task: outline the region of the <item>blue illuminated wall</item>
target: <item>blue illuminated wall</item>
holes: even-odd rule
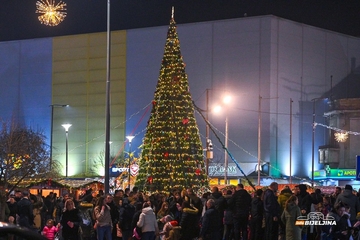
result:
[[[0,79],[1,83],[0,92],[1,99],[0,104],[0,119],[6,121],[12,121],[12,119],[17,122],[43,132],[46,136],[50,136],[50,117],[51,109],[49,106],[51,103],[51,96],[52,92],[51,88],[52,74],[52,38],[46,38],[42,39],[36,39],[20,41],[0,42]]]

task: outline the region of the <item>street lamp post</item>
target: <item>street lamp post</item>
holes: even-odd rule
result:
[[[210,145],[211,141],[209,137],[210,130],[209,127],[209,90],[211,89],[206,89],[206,173],[208,177],[209,175],[209,164],[210,160],[212,157],[210,154]]]
[[[106,103],[105,108],[106,106],[105,115],[105,164],[104,187],[105,193],[109,193],[110,191],[109,180],[110,182],[110,176],[109,172],[110,164],[110,102],[111,104],[110,97],[110,71],[111,49],[111,40],[110,17],[110,0],[108,0],[107,3],[107,42],[106,40],[107,45],[106,54],[107,52],[106,59]]]
[[[228,147],[228,116],[226,111],[225,116],[225,141],[224,148],[225,146],[224,159],[224,183],[227,184],[228,172],[228,155],[227,151]],[[228,105],[231,101],[231,96],[229,95],[225,95],[222,100],[223,104]],[[215,113],[216,112],[222,111],[221,110],[222,107],[219,105],[214,108]]]
[[[225,121],[225,147],[224,164],[224,168],[225,166],[224,173],[224,179],[225,185],[227,184],[228,172],[228,156],[227,152],[228,144],[228,117],[226,114]]]
[[[63,128],[64,127],[66,135],[66,179],[68,176],[68,132],[69,128],[73,125],[71,124],[62,124]]]
[[[314,187],[314,174],[315,156],[315,138],[316,118],[315,120],[316,114],[315,116],[316,108],[316,101],[321,100],[325,100],[329,98],[314,98],[310,101],[313,103],[312,110],[312,165],[311,182],[311,186]]]
[[[314,187],[314,157],[314,153],[315,137],[315,108],[315,104],[317,99],[316,98],[311,100],[313,103],[312,121],[312,165],[311,182],[311,186]]]
[[[52,104],[51,106],[50,104],[51,110],[51,127],[50,132],[51,130],[50,137],[50,162],[49,164],[50,168],[50,172],[52,169],[52,155],[53,149],[52,151],[53,147],[53,131],[54,111],[54,107],[67,107],[70,105],[66,104]]]
[[[131,147],[132,141],[134,137],[135,136],[126,136],[127,140],[128,138],[129,144],[129,159],[128,163],[129,161],[128,170],[128,187],[130,190],[130,184],[131,168]]]

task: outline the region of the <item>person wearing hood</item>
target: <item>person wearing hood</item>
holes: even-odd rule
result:
[[[180,223],[181,231],[181,240],[187,240],[192,239],[199,236],[199,222],[198,215],[199,209],[198,209],[187,201],[183,201],[183,203],[181,207],[182,211]]]
[[[285,207],[285,205],[287,201],[293,194],[289,186],[285,186],[281,191],[279,195],[278,196],[278,202],[280,206],[280,217],[283,212]],[[280,239],[284,239],[283,237],[285,233],[285,226],[282,221],[279,221],[280,228],[279,232],[280,236]]]
[[[298,217],[301,216],[300,209],[298,206],[298,198],[295,196],[291,196],[286,202],[284,210],[281,216],[281,220],[285,225],[286,226],[285,233],[286,240],[301,240],[301,227],[297,226],[294,224]]]
[[[137,227],[141,228],[142,233],[141,240],[154,240],[156,236],[160,235],[159,234],[159,231],[157,222],[155,214],[153,210],[148,202],[144,202],[141,214],[140,213],[139,219],[137,223]]]
[[[295,187],[296,191],[295,195],[297,196],[298,200],[298,205],[300,209],[302,215],[307,215],[311,210],[312,199],[310,195],[307,191],[307,186],[304,184],[300,184]]]
[[[337,199],[335,204],[338,204],[340,202],[350,207],[350,221],[352,225],[357,221],[356,217],[358,212],[360,212],[360,205],[359,200],[357,196],[353,194],[353,189],[351,185],[346,185],[344,191],[338,195]]]

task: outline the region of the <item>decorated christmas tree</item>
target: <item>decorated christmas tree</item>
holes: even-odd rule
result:
[[[166,41],[164,55],[161,64],[160,72],[152,105],[152,109],[143,141],[139,174],[137,178],[136,185],[141,189],[152,192],[168,192],[175,188],[180,189],[190,187],[199,188],[208,184],[204,166],[202,145],[198,128],[194,114],[194,109],[190,92],[187,75],[185,71],[185,65],[180,50],[180,44],[177,33],[175,20],[172,13]]]

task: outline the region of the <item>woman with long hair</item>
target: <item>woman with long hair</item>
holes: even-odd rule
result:
[[[100,196],[94,208],[94,215],[96,222],[97,240],[102,240],[106,238],[107,240],[111,240],[112,238],[112,221],[110,212],[110,208],[108,205],[108,198],[103,197],[105,196]]]
[[[64,240],[78,240],[79,238],[78,234],[79,230],[80,222],[82,221],[79,214],[79,210],[75,207],[74,201],[71,199],[69,199],[65,201],[63,213],[62,214],[60,223],[62,227],[62,236]]]
[[[160,209],[157,214],[157,221],[159,229],[162,230],[164,226],[165,222],[165,217],[168,215],[170,215],[173,220],[173,217],[170,211],[169,207],[169,203],[167,202],[163,202]]]
[[[286,201],[285,205],[284,210],[281,216],[281,218],[282,222],[286,225],[285,230],[285,238],[288,240],[301,240],[301,229],[300,227],[295,225],[295,220],[296,222],[297,217],[301,216],[300,209],[298,206],[298,198],[294,195],[293,195]]]

